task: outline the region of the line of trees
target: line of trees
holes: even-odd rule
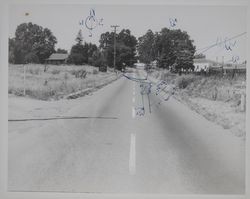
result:
[[[138,44],[137,48],[139,56],[139,60],[144,63],[149,64],[153,61],[157,61],[158,67],[163,68],[169,69],[173,70],[177,72],[183,70],[187,70],[191,69],[192,70],[194,69],[193,62],[195,50],[195,46],[193,44],[193,40],[191,40],[189,35],[184,31],[178,30],[180,29],[175,30],[171,30],[167,28],[162,28],[160,32],[153,33],[153,31],[149,29],[146,34],[138,38]]]
[[[117,34],[113,32],[108,32],[101,34],[99,42],[99,48],[94,44],[83,42],[83,37],[81,31],[78,32],[76,39],[76,44],[72,46],[69,57],[68,61],[73,64],[80,65],[86,63],[96,66],[106,66],[113,67],[114,53],[114,37],[116,37],[116,69],[121,70],[126,66],[132,66],[137,60],[136,53],[136,49],[137,41],[136,37],[131,34],[130,30],[126,29],[122,29],[120,33]]]
[[[193,69],[193,62],[195,50],[195,47],[187,32],[179,30],[171,30],[167,28],[162,28],[160,32],[153,32],[152,30],[148,30],[145,35],[138,38],[138,41],[131,33],[130,29],[122,29],[119,33],[107,32],[100,35],[99,46],[94,44],[85,42],[81,30],[78,33],[76,37],[76,44],[73,45],[69,53],[68,63],[79,65],[88,64],[93,65],[98,67],[103,66],[113,67],[114,55],[114,37],[116,37],[116,69],[121,70],[126,66],[131,66],[139,60],[144,63],[149,64],[153,61],[157,61],[157,67],[171,69],[177,71]],[[33,63],[44,63],[47,58],[53,53],[68,53],[66,50],[62,49],[55,50],[56,38],[48,28],[44,28],[38,25],[30,23],[22,23],[17,27],[14,38],[9,38],[9,62],[14,64]]]
[[[76,43],[71,48],[67,62],[71,64],[79,65],[88,64],[93,65],[98,67],[102,66],[106,66],[113,67],[114,51],[114,35],[116,38],[116,69],[121,70],[125,66],[132,66],[137,60],[136,55],[136,51],[137,39],[131,33],[129,29],[124,29],[119,33],[109,32],[103,33],[100,37],[100,45],[98,46],[94,44],[85,42],[82,34],[81,29],[78,33],[76,37]],[[65,49],[60,49],[55,50],[55,44],[57,43],[57,39],[53,34],[48,28],[44,28],[38,25],[31,23],[22,23],[17,27],[14,38],[9,38],[9,62],[14,64],[37,63],[44,63],[47,58],[53,53],[68,53]]]
[[[120,70],[126,66],[133,66],[133,64],[137,62],[136,51],[137,40],[135,36],[132,35],[130,30],[128,29],[123,29],[117,34],[113,32],[108,32],[101,34],[100,41],[99,39],[100,45],[100,50],[102,55],[103,53],[104,60],[103,60],[105,64],[109,66],[113,66],[114,52],[114,37],[116,37],[116,69]]]

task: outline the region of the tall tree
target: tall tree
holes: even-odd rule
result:
[[[164,68],[174,68],[178,71],[182,69],[193,69],[193,62],[195,47],[193,44],[193,40],[191,40],[187,32],[179,30],[171,30],[167,28],[162,28],[160,32],[156,32],[155,35],[150,29],[146,34],[139,38],[138,50],[140,62],[141,61],[145,63],[149,63],[156,59],[159,67]]]
[[[36,62],[43,63],[47,57],[48,58],[55,51],[54,47],[57,42],[56,38],[53,34],[48,28],[44,28],[38,25],[31,23],[21,23],[17,28],[15,33],[14,44],[14,48],[13,52],[14,58],[14,63],[19,64],[20,64],[28,62]]]
[[[126,29],[122,29],[120,33],[115,35],[116,37],[116,69],[121,70],[123,67],[128,66],[132,66],[136,61],[136,49],[137,41],[135,37],[131,34],[130,30]],[[102,34],[99,41],[100,43],[100,48],[105,56],[106,64],[110,66],[111,67],[113,67],[114,51],[114,34],[116,33],[111,32],[107,32]]]
[[[76,44],[72,46],[68,60],[68,62],[73,64],[80,65],[88,63],[88,45],[85,41],[84,45],[82,44],[83,40],[82,34],[80,29],[75,39],[77,43]]]
[[[144,63],[148,64],[155,59],[154,45],[155,39],[154,33],[149,29],[146,34],[141,37],[138,38],[138,48],[137,48],[139,55],[139,60]]]
[[[92,64],[93,62],[93,56],[94,52],[96,52],[98,48],[95,44],[89,43],[85,45],[87,45],[88,50],[87,55],[88,53],[88,64]]]

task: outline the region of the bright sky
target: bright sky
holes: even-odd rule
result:
[[[55,48],[63,48],[69,51],[72,45],[75,44],[75,38],[77,33],[81,28],[85,42],[90,42],[98,44],[100,34],[107,31],[112,31],[111,25],[119,25],[118,31],[124,28],[128,28],[137,37],[144,35],[149,28],[154,31],[159,31],[164,27],[172,28],[169,21],[170,18],[177,18],[177,23],[175,27],[187,31],[194,43],[197,49],[205,47],[216,43],[217,39],[223,40],[232,37],[241,33],[246,32],[246,8],[242,7],[228,6],[170,6],[154,5],[156,6],[127,5],[123,6],[119,5],[12,5],[10,8],[9,17],[10,37],[13,37],[17,26],[24,22],[31,22],[49,28],[57,38],[58,42]],[[212,48],[205,53],[208,59],[215,60],[218,55],[218,61],[221,61],[223,55],[225,62],[231,60],[233,56],[239,56],[239,62],[246,60],[246,34],[230,42],[234,44],[232,51],[222,47],[216,47]],[[95,15],[98,20],[103,19],[103,26],[97,26],[92,32],[92,37],[89,37],[90,33],[85,25],[80,25],[80,22],[85,20],[90,14],[91,9],[95,9]]]

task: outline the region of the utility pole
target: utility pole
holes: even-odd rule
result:
[[[114,62],[113,60],[114,67],[114,71],[116,68],[116,31],[119,26],[120,25],[111,25],[111,28],[114,28],[114,32],[113,30],[114,34]]]

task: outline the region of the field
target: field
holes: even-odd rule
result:
[[[62,98],[67,95],[87,88],[94,88],[98,86],[103,85],[111,81],[116,77],[114,73],[109,70],[106,72],[99,72],[98,68],[91,66],[85,65],[81,66],[69,65],[47,65],[46,71],[44,65],[38,64],[34,64],[20,65],[15,65],[9,64],[9,82],[8,93],[16,95],[21,96],[25,95],[35,99],[44,100],[49,100],[53,99],[56,100]]]

